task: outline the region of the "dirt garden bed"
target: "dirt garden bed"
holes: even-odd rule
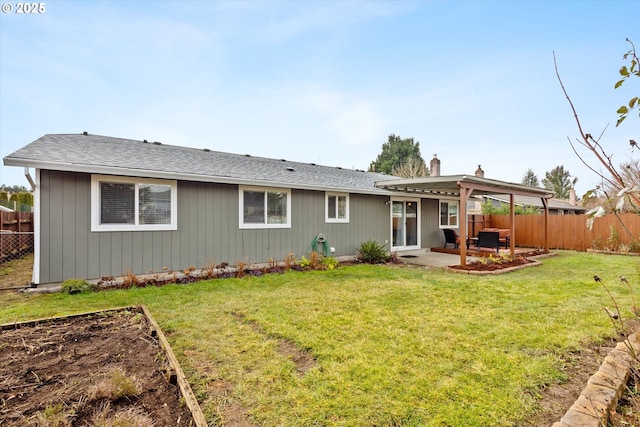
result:
[[[0,421],[1,427],[16,426],[126,425],[145,426],[205,426],[204,419],[198,407],[193,413],[195,398],[177,380],[185,378],[180,369],[176,370],[172,361],[174,353],[165,351],[161,342],[164,338],[154,322],[141,306],[62,318],[57,318],[2,326],[0,337]]]

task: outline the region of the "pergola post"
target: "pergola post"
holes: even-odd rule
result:
[[[510,193],[510,249],[510,253],[512,258],[516,257],[515,256],[515,195],[512,193]]]
[[[460,225],[459,230],[460,228],[460,265],[462,266],[466,265],[467,236],[468,221],[467,214],[467,203],[474,189],[460,186],[459,218]]]

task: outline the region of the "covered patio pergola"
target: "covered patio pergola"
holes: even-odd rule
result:
[[[485,195],[508,194],[510,198],[510,252],[513,257],[515,253],[515,220],[514,199],[515,195],[535,197],[540,198],[544,207],[544,250],[548,253],[548,220],[549,210],[548,201],[553,195],[549,190],[512,183],[473,176],[461,175],[453,175],[402,179],[376,182],[376,187],[399,192],[425,196],[432,198],[447,197],[459,197],[459,226],[461,238],[467,237],[467,203],[472,194]],[[460,265],[466,265],[467,250],[466,245],[460,244]]]

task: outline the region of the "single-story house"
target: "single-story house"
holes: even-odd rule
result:
[[[403,179],[383,174],[239,154],[167,145],[163,143],[84,134],[47,134],[4,158],[4,165],[23,167],[34,189],[35,253],[33,280],[35,284],[56,283],[71,278],[96,279],[106,276],[119,276],[129,272],[136,274],[203,267],[208,263],[260,263],[308,254],[320,234],[334,257],[353,256],[362,242],[373,239],[392,251],[424,249],[445,244],[442,228],[456,228],[461,236],[466,234],[466,203],[472,194],[521,194],[546,199],[550,196],[546,190],[472,176],[461,175]],[[465,263],[466,251],[461,245],[461,262]],[[34,180],[29,169],[35,169]]]

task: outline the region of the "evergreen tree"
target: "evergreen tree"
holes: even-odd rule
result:
[[[572,179],[569,171],[564,169],[564,165],[559,165],[550,171],[545,173],[545,178],[542,179],[542,183],[545,188],[554,192],[555,197],[559,199],[569,199],[569,192],[572,186],[577,182],[577,178]]]
[[[535,187],[540,187],[539,179],[538,178],[531,168],[529,168],[524,175],[521,183],[528,186]]]
[[[388,136],[388,141],[382,145],[382,151],[377,157],[375,161],[370,163],[369,171],[373,171],[382,173],[391,174],[395,171],[398,173],[404,165],[411,162],[412,166],[407,168],[413,171],[421,171],[428,174],[424,160],[420,153],[419,142],[414,142],[414,138],[402,138],[394,134]],[[415,175],[418,176],[426,176],[424,175]]]

